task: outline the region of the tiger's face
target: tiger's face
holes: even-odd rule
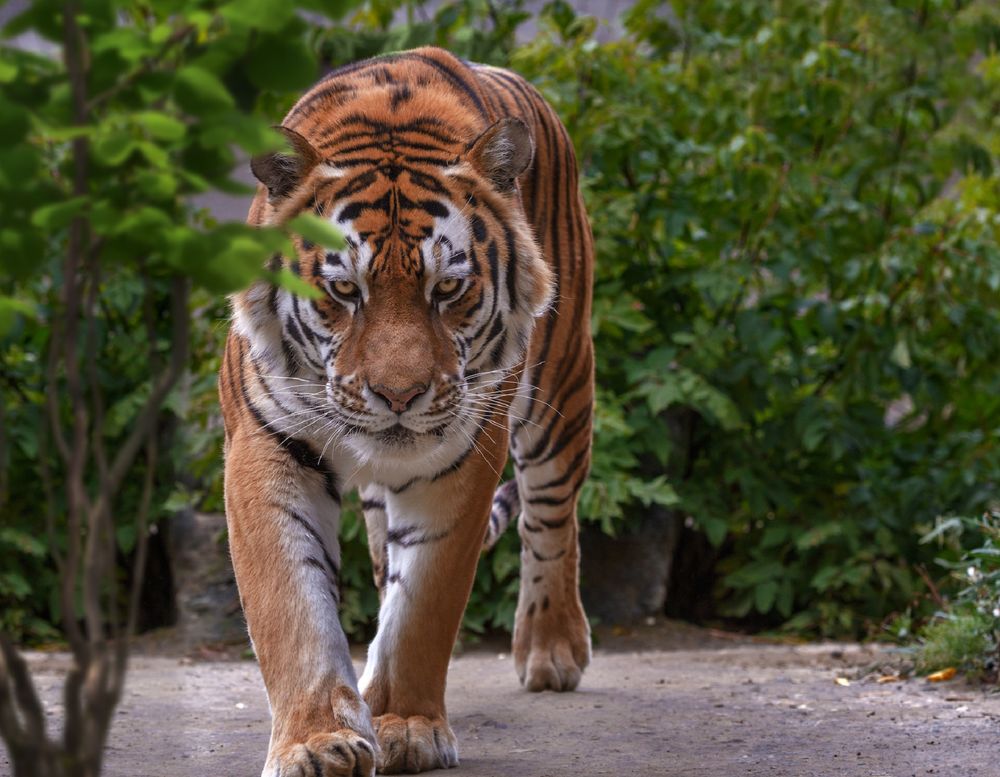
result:
[[[504,422],[489,419],[491,409],[506,396],[498,387],[523,356],[536,317],[545,309],[551,294],[551,274],[539,252],[522,211],[514,179],[531,163],[531,141],[523,124],[512,119],[495,124],[458,155],[451,147],[441,166],[404,163],[398,149],[367,156],[363,165],[340,153],[313,156],[300,139],[298,169],[281,159],[279,173],[291,171],[301,180],[289,191],[258,162],[254,168],[270,192],[270,203],[261,206],[271,219],[285,219],[309,209],[343,231],[348,246],[332,251],[299,239],[291,269],[321,293],[315,300],[261,284],[236,299],[236,323],[249,337],[256,357],[266,362],[266,372],[300,382],[302,389],[291,393],[310,402],[324,422],[315,426],[319,436],[334,436],[363,463],[412,471],[415,461],[428,469],[450,459],[484,427]]]

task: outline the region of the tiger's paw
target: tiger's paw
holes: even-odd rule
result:
[[[581,605],[578,601],[560,611],[555,607],[519,606],[515,621],[512,650],[520,683],[529,691],[536,692],[547,690],[572,691],[578,686],[585,668],[589,663],[591,652],[590,630]]]
[[[374,777],[377,758],[376,749],[364,737],[349,729],[341,729],[332,733],[318,733],[309,737],[305,743],[297,743],[281,748],[269,761],[269,768],[265,768],[262,777]]]
[[[378,772],[386,774],[405,773],[416,773],[439,768],[451,768],[458,765],[457,740],[445,718],[430,719],[422,716],[401,717],[395,714],[387,713],[374,718],[375,731],[381,753],[378,763]]]

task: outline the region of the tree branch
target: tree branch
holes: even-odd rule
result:
[[[79,291],[78,274],[86,241],[87,223],[79,214],[71,222],[62,282],[63,326],[55,329],[51,340],[47,392],[53,436],[66,462],[67,520],[69,535],[66,569],[61,588],[62,615],[67,636],[78,661],[84,660],[87,649],[75,620],[75,589],[80,556],[81,517],[87,511],[88,501],[84,483],[87,442],[88,417],[80,381],[77,351]],[[71,0],[64,5],[64,60],[70,84],[74,123],[79,126],[86,125],[86,69],[83,50],[84,38],[77,21],[78,6]],[[75,196],[86,196],[89,147],[86,137],[80,136],[72,140],[73,192]],[[60,350],[70,400],[73,410],[73,432],[71,442],[64,437],[56,394]]]
[[[132,431],[120,447],[114,459],[109,472],[110,493],[116,493],[125,475],[154,424],[162,404],[187,365],[189,332],[189,316],[187,308],[189,285],[186,278],[176,277],[172,280],[171,299],[172,332],[171,337],[173,348],[166,368],[155,382],[153,389],[132,427]]]
[[[125,635],[119,638],[116,659],[116,680],[120,694],[127,666],[128,641],[135,633],[148,552],[149,537],[148,522],[158,463],[158,438],[156,426],[152,425],[146,439],[146,468],[141,499],[136,521],[136,541],[131,580],[131,587]],[[160,369],[160,359],[156,347],[156,320],[153,305],[153,292],[148,274],[144,274],[146,294],[143,303],[143,316],[147,338],[147,357],[152,370]],[[145,263],[140,261],[140,267],[145,271]]]
[[[35,750],[44,748],[48,741],[45,732],[45,718],[42,706],[33,683],[26,663],[5,635],[0,634],[0,731],[12,748],[16,747],[30,754]]]

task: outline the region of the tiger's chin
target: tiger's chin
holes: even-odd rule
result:
[[[454,422],[444,426],[419,431],[399,423],[377,431],[355,429],[344,438],[347,448],[353,453],[359,464],[365,466],[379,482],[390,486],[397,482],[404,482],[415,477],[431,477],[455,458],[469,444],[470,434],[459,423]]]
[[[372,435],[378,443],[389,448],[398,448],[402,449],[411,448],[416,446],[419,438],[426,435],[419,433],[414,430],[397,423],[393,426],[378,432]]]

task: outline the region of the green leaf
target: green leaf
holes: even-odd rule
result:
[[[781,582],[775,602],[777,608],[782,617],[788,618],[792,615],[794,603],[794,593],[792,585],[787,578]]]
[[[0,59],[0,82],[5,84],[14,81],[18,73],[18,69],[17,65],[11,62]]]
[[[772,607],[779,589],[779,584],[775,581],[767,581],[757,586],[754,590],[754,604],[758,612],[763,613],[768,613]]]
[[[168,169],[170,160],[169,154],[161,147],[152,143],[139,141],[135,144],[135,148],[155,167],[161,169]]]
[[[178,102],[187,111],[195,115],[214,112],[234,107],[233,97],[215,74],[208,70],[196,65],[187,65],[176,72],[175,79],[175,91]]]
[[[54,231],[66,226],[73,218],[84,210],[89,199],[83,195],[66,200],[43,206],[34,211],[31,216],[31,223],[38,228],[48,231]]]
[[[232,0],[220,7],[220,15],[234,25],[254,27],[271,30],[283,27],[292,17],[295,10],[295,5],[284,0]]]
[[[221,294],[234,292],[246,287],[255,280],[264,276],[264,266],[269,255],[267,248],[259,239],[249,234],[241,234],[227,240],[224,248],[219,252],[211,256],[208,261],[189,260],[184,264],[194,279],[210,291]]]
[[[136,177],[137,186],[146,196],[156,200],[170,198],[176,193],[178,183],[176,179],[171,173],[153,170],[145,170],[138,173]]]
[[[628,488],[632,497],[645,505],[656,504],[663,506],[674,506],[680,503],[680,498],[674,489],[667,481],[663,475],[650,479],[630,478],[628,482]]]
[[[317,78],[317,63],[313,54],[304,44],[300,37],[288,33],[263,37],[248,56],[246,71],[252,82],[261,89],[283,92],[301,89],[311,84]]]
[[[187,129],[185,124],[173,116],[159,111],[146,111],[135,114],[136,122],[141,126],[155,139],[169,142],[181,140],[186,135]]]
[[[118,548],[123,554],[127,554],[131,553],[135,546],[136,538],[136,527],[131,522],[117,526],[115,533]]]
[[[697,517],[697,523],[704,533],[713,547],[720,547],[727,536],[728,530],[728,523],[724,518],[702,515]]]
[[[283,149],[287,141],[266,122],[258,118],[247,116],[234,111],[220,116],[217,123],[204,129],[199,139],[204,146],[231,147],[235,142],[250,154],[259,154],[269,151]]]
[[[161,209],[151,206],[144,206],[123,214],[112,230],[115,235],[130,234],[143,241],[149,240],[158,241],[160,235],[170,230],[173,225],[170,216]]]
[[[93,39],[92,50],[96,53],[101,53],[107,51],[112,51],[127,62],[135,63],[154,52],[156,46],[145,33],[133,25],[123,25],[102,33]]]
[[[34,317],[36,313],[35,303],[6,296],[0,296],[0,337],[6,335],[13,327],[19,315],[27,317]]]
[[[825,544],[830,540],[843,534],[844,528],[843,524],[839,522],[829,522],[814,527],[798,536],[795,542],[795,546],[800,550],[805,550],[819,547]]]
[[[331,249],[344,249],[346,245],[343,235],[339,230],[327,221],[311,213],[304,213],[297,216],[287,223],[288,231],[298,235],[318,245]]]
[[[93,153],[103,163],[108,166],[115,167],[125,162],[136,146],[136,142],[130,133],[123,129],[113,129],[99,133],[93,144]]]
[[[28,133],[31,125],[29,113],[20,105],[9,100],[4,96],[0,94],[0,143],[7,145],[16,143],[24,138]]]
[[[893,348],[890,357],[893,363],[902,368],[907,369],[912,365],[912,361],[909,348],[905,339],[899,338]]]
[[[0,572],[0,595],[18,600],[26,599],[30,595],[32,590],[31,586],[22,574],[11,570]]]
[[[273,282],[299,296],[311,299],[319,299],[324,296],[322,292],[286,268],[283,268],[273,275]]]
[[[46,553],[46,545],[38,538],[26,532],[13,528],[4,528],[0,530],[0,545],[5,545],[14,548],[20,552],[39,558],[43,558]]]

